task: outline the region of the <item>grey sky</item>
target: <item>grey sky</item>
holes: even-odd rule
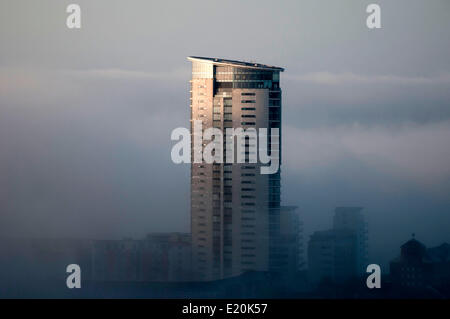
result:
[[[413,232],[428,245],[449,241],[450,215],[450,60],[450,1],[153,1],[74,1],[82,7],[82,30],[68,30],[65,25],[67,1],[36,1],[4,0],[0,5],[0,234],[103,237],[142,236],[149,231],[189,230],[189,166],[175,166],[170,160],[170,133],[173,128],[189,124],[188,84],[191,68],[185,56],[196,55],[249,60],[286,67],[282,75],[284,139],[283,175],[283,203],[299,205],[304,213],[307,232],[326,227],[331,223],[332,209],[339,205],[364,205],[369,218],[373,259],[384,262],[397,253],[398,245]],[[382,10],[382,30],[367,30],[365,7],[372,2],[380,3]]]

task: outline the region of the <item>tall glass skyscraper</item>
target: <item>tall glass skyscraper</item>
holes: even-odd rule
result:
[[[199,280],[211,280],[238,275],[247,270],[267,271],[278,268],[279,264],[276,240],[280,227],[280,170],[273,174],[261,174],[260,168],[267,165],[260,162],[254,163],[230,163],[225,160],[225,145],[222,163],[194,163],[194,147],[191,148],[191,220],[193,264]],[[192,61],[192,74],[190,94],[191,120],[191,142],[200,137],[194,134],[194,121],[202,121],[202,133],[208,128],[214,127],[220,129],[225,134],[227,128],[253,128],[257,131],[261,128],[278,128],[281,135],[281,103],[280,74],[283,68],[254,63],[222,59],[190,56],[188,60]],[[281,136],[277,144],[268,137],[266,148],[278,153],[281,161]],[[247,159],[254,155],[252,149],[247,146],[252,142],[250,137],[245,140],[245,155]],[[234,140],[234,154],[240,140]],[[203,149],[210,141],[203,141]]]

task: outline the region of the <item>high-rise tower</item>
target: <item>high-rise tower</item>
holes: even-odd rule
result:
[[[366,273],[366,268],[368,264],[368,224],[362,212],[363,207],[335,207],[335,214],[333,220],[333,228],[340,230],[349,230],[353,231],[356,237],[356,267],[358,276]]]
[[[279,234],[280,224],[280,170],[272,174],[261,174],[260,168],[267,165],[259,162],[253,163],[229,163],[223,159],[223,163],[194,163],[194,146],[191,150],[191,223],[193,253],[193,266],[201,280],[211,280],[237,275],[248,270],[267,271],[277,266],[277,254],[271,240]],[[227,128],[257,129],[266,128],[278,128],[281,135],[281,102],[280,75],[282,68],[260,64],[213,58],[197,57],[187,57],[192,63],[192,74],[190,96],[191,118],[191,141],[194,142],[195,136],[193,127],[194,121],[201,121],[203,131],[208,128],[215,127],[225,132]],[[277,144],[269,138],[266,147],[281,155],[281,136]],[[245,155],[248,160],[254,150],[248,147],[252,137],[246,139]],[[202,141],[204,147],[210,141]]]

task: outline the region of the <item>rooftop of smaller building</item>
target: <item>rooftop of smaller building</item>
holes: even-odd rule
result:
[[[193,56],[189,56],[187,60],[196,61],[209,62],[218,65],[229,65],[241,67],[254,68],[262,69],[266,70],[279,71],[283,72],[284,68],[268,65],[258,63],[254,62],[249,62],[234,60],[225,59],[219,58],[205,57]]]

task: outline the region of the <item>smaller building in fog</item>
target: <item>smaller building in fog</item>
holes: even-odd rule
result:
[[[353,231],[345,230],[338,230],[333,229],[324,231],[317,231],[312,235],[308,244],[308,277],[311,283],[318,284],[324,281],[335,283],[343,283],[357,276],[356,257],[356,237]]]
[[[337,207],[335,210],[335,214],[333,218],[333,229],[338,230],[347,230],[353,232],[356,240],[356,249],[355,253],[356,261],[356,271],[359,276],[366,274],[366,268],[368,264],[368,225],[362,212],[363,208],[361,207]]]
[[[390,262],[390,267],[391,279],[394,286],[401,289],[408,290],[427,288],[433,287],[438,289],[445,286],[448,288],[450,285],[450,246],[447,242],[436,247],[427,249],[425,245],[413,238],[401,246],[400,256]]]
[[[270,271],[277,273],[282,273],[286,275],[293,275],[297,272],[305,268],[303,244],[303,226],[300,213],[296,206],[281,206],[279,224],[272,225],[272,238],[271,247],[272,254],[270,258]]]
[[[139,240],[128,239],[118,240],[102,240],[94,241],[92,251],[92,279],[95,281],[124,281],[129,282],[140,281],[170,282],[191,280],[191,243],[190,234],[178,233],[157,233],[155,234],[149,234],[145,239]]]
[[[310,238],[308,245],[308,278],[311,283],[315,285],[325,281],[338,284],[345,283],[362,275],[365,271],[367,264],[367,225],[361,207],[336,207],[333,222],[333,229],[322,231],[316,231]]]

